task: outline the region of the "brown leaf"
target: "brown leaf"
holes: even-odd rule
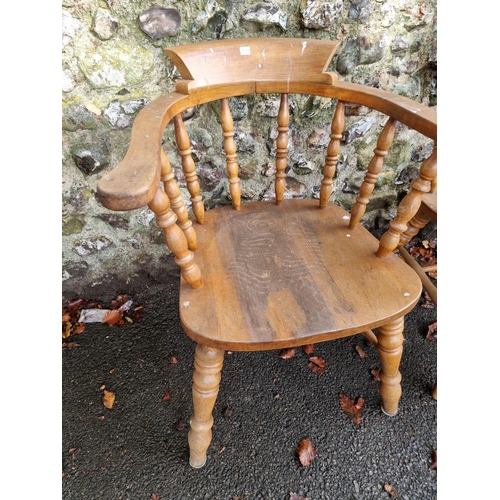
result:
[[[361,420],[361,411],[364,404],[364,400],[359,397],[356,403],[348,397],[340,393],[340,401],[341,409],[348,415],[349,415],[355,424],[360,424]]]
[[[151,498],[151,500],[160,500],[160,498],[158,494],[156,493],[152,493]]]
[[[392,497],[395,498],[396,496],[395,492],[392,486],[387,483],[385,483],[384,486],[385,491]]]
[[[75,342],[63,342],[62,344],[62,348],[66,348],[71,349],[75,347],[79,346],[79,344]]]
[[[357,344],[355,348],[357,352],[362,359],[368,359],[368,356],[364,350],[358,345]]]
[[[112,392],[105,389],[104,390],[104,395],[103,393],[102,401],[105,407],[109,409],[112,409],[115,399],[115,394]]]
[[[428,331],[426,337],[427,340],[432,341],[437,341],[437,321],[428,326]]]
[[[286,349],[282,349],[279,355],[282,359],[289,359],[295,356],[295,348],[284,348]]]
[[[313,356],[309,358],[309,361],[315,364],[320,367],[324,368],[326,364],[326,363],[322,358],[315,356]]]
[[[176,358],[172,352],[169,353],[170,358],[170,362],[173,364],[177,364],[178,362],[177,358]]]
[[[62,312],[62,321],[63,323],[72,321],[71,320],[71,315],[67,310],[63,309]]]
[[[309,362],[308,367],[312,372],[318,375],[320,375],[324,373],[325,372],[325,368],[319,366],[313,362]]]
[[[64,322],[62,325],[62,337],[63,339],[67,339],[71,334],[71,323],[69,322]]]
[[[308,355],[310,355],[314,353],[315,348],[314,344],[309,344],[302,346],[303,351]]]
[[[379,378],[380,370],[381,369],[375,369],[371,370],[371,372],[372,375],[374,380],[376,381],[380,381],[380,376]]]
[[[308,439],[304,439],[299,442],[299,445],[297,451],[300,461],[303,466],[309,466],[312,462],[316,456],[316,452],[313,448],[311,441]]]
[[[433,451],[432,458],[432,465],[431,463],[430,469],[437,469],[437,449]]]
[[[170,393],[166,392],[163,398],[164,403],[165,402],[169,400],[170,398]]]
[[[109,310],[105,315],[102,320],[102,323],[105,323],[111,326],[119,322],[122,318],[122,313],[117,309],[112,309],[114,310]]]
[[[75,325],[72,333],[75,334],[80,334],[84,332],[86,325],[82,323],[81,324],[77,324]]]
[[[84,300],[80,298],[81,299],[76,299],[68,302],[68,308],[71,312],[71,310],[75,310],[80,308],[83,307],[84,301]]]

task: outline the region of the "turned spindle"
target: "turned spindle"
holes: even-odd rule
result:
[[[373,191],[377,180],[383,166],[384,159],[393,140],[397,122],[394,118],[389,118],[383,130],[378,139],[377,146],[374,151],[374,155],[369,164],[367,173],[361,186],[359,195],[351,211],[351,216],[349,224],[349,229],[354,229],[364,215],[369,198]]]
[[[278,117],[278,136],[276,142],[277,147],[276,158],[276,169],[275,188],[276,204],[280,205],[283,199],[286,186],[286,173],[285,173],[287,161],[288,139],[289,112],[288,99],[288,94],[285,93],[281,94],[281,99]]]
[[[184,123],[180,114],[179,114],[174,117],[175,136],[179,154],[181,157],[182,168],[186,177],[187,187],[191,197],[193,211],[197,222],[203,225],[204,219],[204,208],[201,195],[200,194],[200,188],[197,175],[195,169],[195,164],[191,154],[190,141],[189,136],[185,127]]]
[[[188,214],[185,204],[181,196],[180,190],[175,179],[175,175],[172,171],[170,162],[162,148],[161,153],[161,180],[163,183],[165,191],[170,201],[171,207],[177,216],[179,226],[183,231],[186,237],[189,250],[196,251],[198,247],[197,242],[196,233],[190,220]]]
[[[390,254],[400,244],[401,234],[407,230],[407,224],[416,214],[421,204],[422,197],[424,193],[430,192],[433,181],[437,174],[437,146],[435,146],[432,155],[423,162],[420,169],[420,176],[411,183],[411,190],[403,199],[399,204],[395,218],[389,223],[389,229],[385,232],[380,240],[377,256],[383,258]]]
[[[233,120],[230,109],[228,99],[225,98],[221,100],[221,124],[223,131],[227,170],[229,178],[229,187],[233,205],[236,210],[240,210],[241,200],[241,190],[240,181],[238,175],[238,167],[236,149],[236,144],[234,140],[234,135]]]
[[[324,209],[327,205],[333,188],[333,178],[335,174],[338,161],[338,155],[340,151],[340,143],[344,126],[345,106],[344,102],[338,101],[335,113],[331,125],[330,141],[327,149],[327,153],[323,172],[324,176],[322,182],[320,193],[320,207]]]
[[[179,227],[176,223],[177,219],[177,215],[171,210],[169,198],[165,192],[159,187],[153,200],[149,203],[149,207],[156,215],[156,223],[163,230],[166,243],[171,252],[175,255],[175,263],[180,266],[182,276],[191,287],[196,289],[202,287],[201,273],[199,268],[194,261],[194,256],[193,252],[189,250],[187,241],[183,231]]]

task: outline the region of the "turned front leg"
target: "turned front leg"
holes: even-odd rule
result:
[[[191,428],[188,437],[190,452],[190,465],[195,468],[199,468],[204,466],[206,461],[206,453],[212,438],[212,434],[213,418],[212,413],[218,393],[224,354],[224,350],[217,349],[208,347],[198,344],[195,351],[194,371],[192,392],[193,396],[194,412],[190,424]]]
[[[377,344],[381,365],[380,376],[380,393],[382,401],[382,411],[389,416],[395,416],[398,410],[398,404],[402,393],[401,384],[401,375],[399,369],[403,348],[402,346],[403,342],[404,316],[392,322],[378,328]]]

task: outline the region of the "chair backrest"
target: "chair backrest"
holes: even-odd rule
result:
[[[220,116],[231,198],[236,211],[242,203],[233,123],[228,98],[255,93],[281,93],[277,123],[275,192],[277,205],[281,203],[285,192],[289,121],[289,94],[297,93],[336,99],[337,103],[331,126],[330,140],[326,152],[318,207],[323,208],[329,203],[342,140],[346,103],[352,103],[369,107],[389,117],[379,137],[356,201],[351,211],[350,228],[360,223],[394,137],[397,121],[435,141],[433,153],[421,164],[419,177],[412,182],[411,190],[399,204],[397,213],[380,241],[377,256],[383,258],[396,248],[409,220],[417,213],[423,194],[431,191],[437,172],[437,116],[434,110],[408,98],[375,88],[339,81],[336,74],[326,70],[338,46],[338,42],[308,39],[290,39],[256,38],[248,39],[215,40],[165,49],[183,78],[176,82],[176,91],[158,98],[142,109],[134,122],[129,150],[120,165],[102,178],[98,186],[98,194],[103,205],[114,210],[131,210],[147,205],[156,213],[158,226],[164,229],[167,244],[174,254],[186,280],[195,288],[201,286],[201,280],[191,252],[197,249],[196,234],[169,161],[161,146],[164,129],[173,121],[176,142],[196,221],[203,225],[204,209],[189,137],[181,115],[183,111],[200,104],[221,100]]]

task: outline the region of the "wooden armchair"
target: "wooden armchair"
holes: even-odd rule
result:
[[[401,392],[399,365],[402,353],[404,317],[417,303],[421,294],[421,279],[394,251],[436,174],[437,148],[420,168],[420,176],[400,204],[396,215],[380,242],[359,224],[395,133],[397,120],[436,142],[436,112],[407,98],[370,87],[338,81],[337,75],[325,71],[339,43],[321,40],[256,38],[210,41],[165,49],[184,79],[177,81],[176,90],[149,103],[135,118],[129,150],[120,165],[102,177],[97,190],[103,206],[119,211],[150,206],[181,271],[180,316],[184,332],[196,342],[192,393],[194,406],[189,439],[191,467],[203,467],[211,439],[212,413],[218,391],[225,350],[252,351],[297,346],[361,334],[376,341],[381,363],[380,392],[384,414],[396,415]],[[227,98],[254,93],[280,93],[281,101],[277,122],[275,200],[242,203],[233,122]],[[330,142],[327,149],[319,201],[308,199],[284,199],[289,125],[288,95],[294,93],[338,99],[331,126]],[[346,103],[357,103],[388,115],[351,214],[329,201],[341,143]],[[205,211],[188,135],[180,114],[188,108],[217,100],[221,100],[221,124],[232,205]],[[173,121],[175,136],[195,219],[190,219],[170,164],[161,146],[164,129]]]

